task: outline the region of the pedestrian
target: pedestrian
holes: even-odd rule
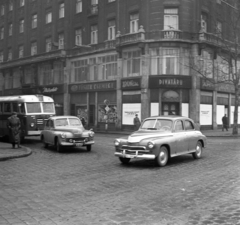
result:
[[[222,130],[223,132],[225,128],[227,132],[228,130],[228,116],[227,118],[226,113],[222,118],[222,124],[223,122]]]
[[[84,117],[81,117],[81,121],[84,128],[86,124],[86,121]]]
[[[133,122],[135,130],[138,130],[141,124],[139,117],[138,119],[138,114],[136,114],[134,119]]]
[[[20,147],[21,149],[20,142],[21,124],[20,119],[17,117],[17,113],[15,112],[14,111],[10,117],[9,117],[7,122],[7,126],[9,130],[9,137],[10,141],[12,144],[12,148],[15,148],[16,143],[19,149]]]

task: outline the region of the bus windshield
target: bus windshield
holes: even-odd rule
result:
[[[27,113],[41,113],[41,108],[40,103],[26,103]]]
[[[54,113],[54,104],[52,103],[47,103],[49,102],[45,103],[47,102],[43,103],[45,102],[41,103],[43,104],[43,112],[46,113]]]

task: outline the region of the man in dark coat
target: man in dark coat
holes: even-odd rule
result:
[[[14,112],[13,111],[12,116],[11,115],[8,119],[7,126],[9,129],[9,135],[10,141],[12,144],[12,148],[15,148],[16,143],[17,144],[19,149],[20,147],[21,149],[20,142],[20,131],[21,125],[20,120],[17,116],[17,114],[18,113]]]
[[[136,130],[138,130],[141,124],[140,120],[138,116],[138,114],[136,114],[134,120],[133,121],[135,129]]]
[[[222,125],[222,130],[223,132],[225,128],[227,132],[228,130],[228,119],[226,115],[226,113],[223,118],[222,116],[222,120],[223,126]]]

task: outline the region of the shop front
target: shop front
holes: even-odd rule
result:
[[[141,122],[141,105],[142,107],[141,100],[141,85],[142,79],[138,77],[138,78],[123,79],[121,80],[122,100],[122,129],[125,130],[133,130],[134,126],[133,121],[136,114],[138,114],[138,116]]]
[[[65,88],[64,84],[60,84],[62,85],[53,85],[43,86],[38,86],[31,88],[23,88],[22,90],[22,94],[31,95],[39,94],[48,96],[53,98],[55,105],[56,115],[63,115],[64,113],[64,109],[63,111],[64,105],[64,98]],[[65,104],[67,104],[66,102]]]
[[[150,116],[161,115],[174,115],[189,116],[189,92],[192,85],[192,81],[190,76],[170,75],[165,76],[149,76],[150,101]]]
[[[88,129],[92,128],[102,130],[115,130],[118,117],[117,114],[116,85],[116,81],[106,81],[102,82],[93,82],[73,84],[69,84],[69,88],[71,109],[71,115],[78,116],[79,118],[83,117],[87,123],[87,127]]]

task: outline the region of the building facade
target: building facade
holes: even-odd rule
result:
[[[80,116],[84,116],[88,122],[88,126],[98,129],[121,130],[133,128],[133,119],[136,113],[142,119],[152,115],[163,115],[176,114],[190,117],[203,128],[215,128],[222,123],[221,119],[224,114],[228,115],[231,124],[233,122],[234,90],[231,85],[222,84],[217,86],[200,76],[192,66],[193,62],[207,71],[214,80],[214,72],[209,63],[217,59],[216,44],[219,36],[227,37],[229,28],[224,26],[223,18],[227,18],[230,9],[228,5],[219,0],[144,0],[67,0],[0,0],[0,95],[42,94],[54,97],[57,114],[68,114]]]

